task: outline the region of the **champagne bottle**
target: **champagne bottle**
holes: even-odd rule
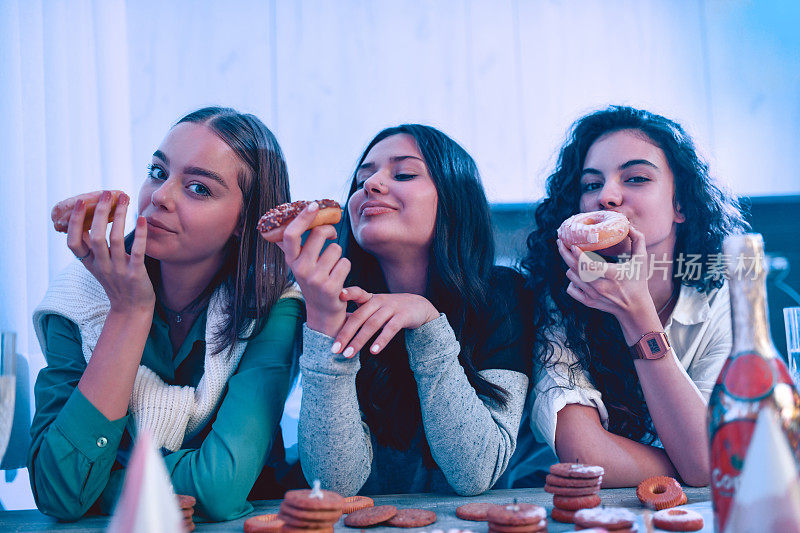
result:
[[[766,287],[766,268],[763,240],[760,234],[747,234],[726,237],[723,247],[726,260],[730,293],[733,340],[732,350],[719,375],[709,401],[709,434],[711,446],[711,489],[716,531],[724,531],[730,507],[736,492],[738,480],[759,412],[766,405],[772,406],[779,415],[782,428],[793,451],[796,460],[800,462],[800,398],[784,362],[772,342],[769,327]]]

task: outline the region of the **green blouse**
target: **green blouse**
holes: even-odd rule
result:
[[[165,452],[164,459],[176,493],[191,495],[197,498],[196,516],[213,521],[236,519],[253,510],[247,498],[269,455],[295,369],[295,344],[303,319],[303,303],[286,297],[275,304],[261,333],[249,342],[236,371],[229,380],[216,413],[202,430],[174,453]],[[110,421],[78,390],[77,385],[86,367],[78,326],[62,316],[48,315],[45,319],[45,344],[42,348],[48,365],[39,372],[34,389],[36,408],[31,430],[32,442],[28,463],[33,493],[40,511],[60,519],[76,520],[91,510],[110,514],[120,491],[135,431],[133,418],[129,415]],[[168,384],[197,386],[204,372],[206,311],[202,312],[174,357],[167,324],[156,311],[141,361]]]

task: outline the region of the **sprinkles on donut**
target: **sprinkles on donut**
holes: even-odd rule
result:
[[[257,229],[267,241],[276,242],[281,240],[284,227],[288,224],[313,201],[298,200],[294,202],[279,205],[267,211],[258,222]],[[339,203],[331,199],[316,200],[319,210],[309,229],[324,224],[337,224],[341,218],[341,207]]]

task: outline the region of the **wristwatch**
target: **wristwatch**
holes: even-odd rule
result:
[[[667,337],[663,331],[657,332],[653,332],[645,333],[638,342],[634,344],[631,348],[632,355],[638,359],[645,359],[650,360],[659,359],[665,356],[671,347]]]

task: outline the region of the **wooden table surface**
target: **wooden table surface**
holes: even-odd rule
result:
[[[440,529],[446,532],[450,529],[468,529],[478,533],[486,533],[488,528],[486,522],[471,522],[458,519],[455,515],[455,508],[466,503],[477,502],[508,503],[515,499],[519,502],[533,503],[546,507],[549,511],[552,507],[552,496],[540,488],[530,489],[494,490],[475,497],[461,497],[453,495],[421,494],[374,496],[376,505],[389,504],[402,508],[417,508],[433,510],[437,515],[437,522],[424,528],[408,529],[382,527],[369,529],[375,533],[394,533],[430,531]],[[109,521],[108,517],[90,517],[71,523],[59,523],[35,510],[21,511],[0,511],[0,532],[64,531],[95,532],[103,531]],[[638,531],[646,531],[642,515],[645,511],[635,494],[635,488],[622,489],[603,489],[600,494],[603,506],[628,508],[638,515]],[[688,500],[686,507],[698,512],[705,518],[703,532],[713,533],[713,520],[709,489],[684,487]],[[247,516],[233,521],[209,524],[197,524],[197,532],[216,531],[242,531]],[[277,513],[280,500],[253,502],[256,510],[251,516],[268,513]],[[574,531],[573,524],[561,524],[548,518],[548,532]],[[355,533],[356,529],[345,527],[341,520],[335,526],[335,531]]]

